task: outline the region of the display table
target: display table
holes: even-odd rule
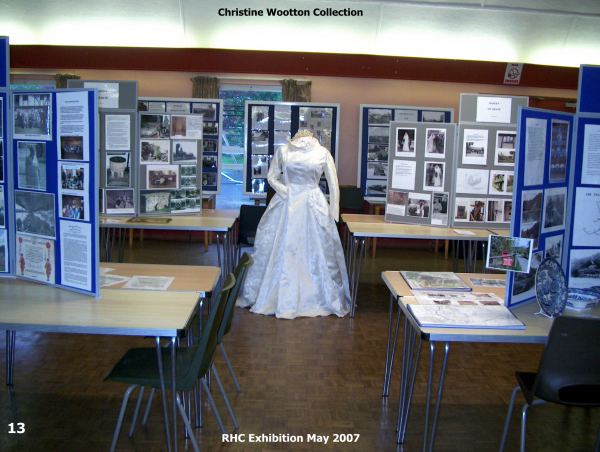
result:
[[[167,291],[156,291],[102,288],[100,297],[96,298],[39,283],[11,278],[0,279],[0,328],[6,329],[6,385],[12,385],[17,331],[138,336],[155,338],[161,384],[161,389],[165,394],[165,379],[163,373],[160,337],[170,338],[171,354],[171,391],[175,391],[175,378],[176,340],[179,334],[187,328],[201,299],[214,290],[219,279],[220,268],[213,267],[124,264],[108,264],[115,274],[149,276],[172,276],[176,278]],[[167,443],[171,443],[168,425],[167,402],[163,399],[163,410]],[[174,397],[172,400],[172,431],[177,432],[177,409]]]
[[[471,272],[475,270],[477,254],[477,247],[472,245],[478,242],[487,242],[490,233],[487,229],[455,228],[438,227],[423,225],[411,225],[385,222],[384,217],[378,215],[342,214],[341,219],[346,229],[345,240],[346,263],[348,268],[351,298],[351,311],[350,316],[354,317],[360,270],[365,251],[365,240],[374,238],[449,240],[462,244],[465,272]],[[455,271],[458,261],[458,246],[454,246],[453,264]]]
[[[545,316],[535,314],[539,309],[535,302],[516,307],[512,311],[521,322],[525,325],[526,329],[429,328],[420,326],[408,309],[408,305],[415,302],[413,294],[400,273],[396,271],[382,272],[383,280],[390,292],[388,335],[384,376],[383,397],[388,396],[399,327],[401,317],[404,316],[404,331],[402,349],[401,379],[397,428],[397,443],[404,443],[411,405],[412,396],[419,363],[421,344],[423,340],[429,342],[430,354],[427,381],[423,451],[433,451],[438,417],[440,409],[449,350],[451,342],[467,342],[520,343],[541,344],[545,343],[553,321]],[[473,292],[490,292],[504,298],[504,288],[482,287],[473,287],[468,278],[504,279],[506,275],[487,274],[459,273],[460,277],[473,288]],[[434,390],[433,378],[436,347],[440,341],[444,346],[443,355],[433,410],[430,409]],[[575,314],[567,310],[564,315],[595,316],[600,318],[600,307],[596,306],[593,310]],[[395,304],[399,306],[394,328],[393,313]]]

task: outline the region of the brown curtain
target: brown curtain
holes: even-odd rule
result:
[[[214,77],[204,76],[196,76],[191,78],[192,84],[192,97],[196,98],[217,99],[219,98],[219,82],[218,78]]]
[[[282,100],[288,102],[311,102],[311,89],[312,81],[299,81],[292,79],[285,79],[281,81],[282,93]]]
[[[67,81],[70,79],[78,79],[82,78],[79,75],[67,73],[58,73],[54,75],[55,84],[56,88],[67,88]]]

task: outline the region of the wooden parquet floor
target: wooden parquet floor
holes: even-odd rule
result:
[[[416,385],[406,444],[397,447],[394,440],[398,393],[399,361],[395,365],[390,400],[381,397],[387,328],[388,293],[380,278],[381,271],[407,268],[437,270],[451,269],[450,262],[428,250],[379,249],[377,260],[367,259],[363,268],[356,319],[330,317],[283,320],[253,314],[237,308],[232,330],[225,342],[243,390],[237,395],[219,354],[216,362],[240,423],[239,433],[248,434],[331,435],[328,445],[313,443],[224,443],[208,407],[204,407],[204,426],[195,433],[204,451],[395,451],[421,451],[426,378],[424,358]],[[0,399],[0,451],[104,451],[108,449],[125,385],[103,381],[104,376],[127,349],[136,346],[151,346],[152,342],[142,338],[30,333],[17,335],[14,391],[3,389]],[[542,347],[492,344],[456,344],[451,350],[436,443],[437,451],[497,451],[508,400],[514,383],[514,370],[535,370]],[[528,451],[591,451],[600,418],[598,411],[548,406],[534,407],[529,420]],[[126,261],[201,264],[215,263],[214,249],[204,254],[199,243],[147,241],[126,254]],[[160,451],[165,450],[160,405],[155,402],[147,429],[139,427],[131,440],[123,430],[118,447],[119,451]],[[518,417],[515,413],[507,450],[518,450]],[[359,434],[358,443],[331,443],[334,433]],[[8,423],[24,422],[26,430],[22,435],[8,434]],[[226,425],[232,427],[218,394],[216,400]],[[179,450],[192,450],[180,431]],[[2,352],[0,360],[4,370],[5,358]],[[0,346],[6,345],[2,334]]]

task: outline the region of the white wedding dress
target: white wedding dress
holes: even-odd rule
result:
[[[278,149],[273,158],[268,174],[268,182],[276,192],[262,218],[258,227],[254,246],[253,263],[248,272],[241,295],[237,301],[237,306],[250,307],[252,312],[290,319],[302,316],[313,317],[334,314],[341,317],[349,312],[350,299],[347,271],[342,248],[335,222],[339,214],[339,190],[334,162],[328,150],[320,145],[314,137],[300,137]],[[329,205],[319,186],[319,179],[324,172],[330,191]]]

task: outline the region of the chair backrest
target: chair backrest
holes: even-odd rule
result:
[[[347,185],[342,185],[339,187],[340,191],[340,211],[346,211],[363,212],[363,206],[364,200],[361,189],[359,187]]]
[[[535,384],[534,394],[538,397],[548,401],[570,405],[589,406],[600,406],[600,318],[589,318],[560,316],[554,320],[544,352],[541,359]]]
[[[268,206],[248,205],[244,204],[240,206],[239,225],[239,234],[238,243],[253,245],[258,226],[263,214]]]
[[[221,289],[215,305],[211,306],[211,310],[207,320],[203,327],[201,337],[199,342],[195,349],[191,364],[187,370],[186,374],[181,376],[182,386],[187,387],[191,387],[197,378],[205,373],[208,368],[204,363],[208,362],[208,367],[212,361],[217,344],[218,331],[221,324],[227,303],[228,296],[235,283],[235,278],[233,274],[229,274],[226,278]]]
[[[218,343],[221,343],[223,336],[228,333],[231,327],[234,311],[234,306],[246,276],[248,270],[253,261],[251,257],[245,252],[240,259],[233,273],[236,279],[235,286],[230,290],[223,318],[218,335]]]

